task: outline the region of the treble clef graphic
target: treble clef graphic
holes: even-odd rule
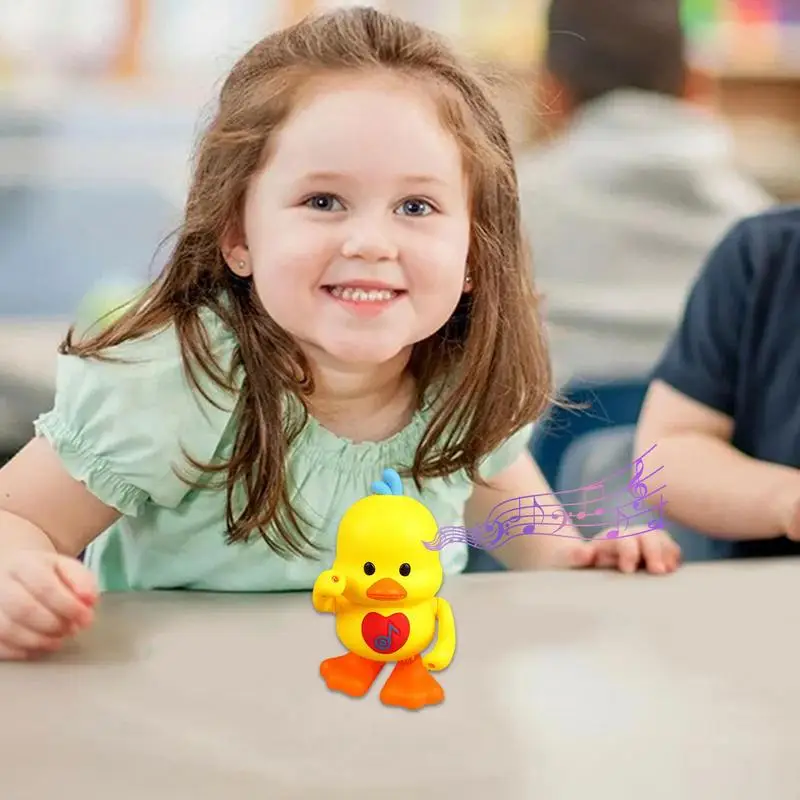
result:
[[[388,631],[388,636],[379,636],[374,639],[374,649],[377,651],[388,651],[392,646],[392,634],[400,634],[400,630],[393,624],[389,622]]]

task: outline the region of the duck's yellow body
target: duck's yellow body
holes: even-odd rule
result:
[[[424,546],[434,540],[438,529],[434,517],[420,502],[394,492],[368,496],[354,504],[345,514],[339,526],[336,556],[333,567],[320,575],[314,585],[311,601],[318,612],[335,614],[336,634],[348,654],[326,660],[319,669],[329,688],[353,696],[365,695],[387,661],[397,665],[381,693],[383,703],[414,709],[443,701],[444,691],[429,672],[445,669],[454,657],[456,640],[454,620],[449,604],[436,595],[444,581],[439,552]],[[399,477],[393,472],[389,477],[394,488],[399,484]]]

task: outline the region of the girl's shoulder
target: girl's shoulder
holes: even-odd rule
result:
[[[212,461],[237,403],[235,387],[225,388],[198,369],[193,370],[199,389],[184,367],[178,335],[171,325],[152,334],[111,348],[102,358],[58,355],[55,406],[36,420],[35,431],[50,442],[73,477],[86,483],[105,503],[132,514],[146,498],[156,500],[163,505],[176,505],[186,492],[185,483],[175,480],[175,467],[186,463],[186,454],[198,461]],[[227,374],[235,346],[235,338],[210,311],[202,316],[211,351],[220,370]]]
[[[133,392],[140,400],[145,397],[165,401],[170,399],[187,400],[199,393],[188,375],[177,330],[173,324],[168,324],[154,331],[110,348],[99,357],[78,357],[70,354],[58,356],[57,385],[59,392],[82,390],[86,391]],[[211,309],[200,309],[200,320],[203,334],[215,365],[223,374],[228,375],[237,339]],[[203,392],[220,399],[224,394],[198,365],[191,364],[191,372],[196,378]]]
[[[167,372],[177,364],[182,363],[181,346],[176,327],[173,323],[169,323],[149,333],[110,348],[104,352],[104,358],[100,359],[91,358],[81,359],[89,369],[110,369],[116,373],[130,375],[148,371],[152,373]],[[212,309],[203,307],[199,311],[199,319],[203,334],[216,361],[222,366],[228,366],[237,341],[235,335]],[[72,356],[62,356],[59,361],[66,363]]]

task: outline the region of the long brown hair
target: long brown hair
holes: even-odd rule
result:
[[[302,531],[298,515],[289,502],[285,468],[289,448],[307,420],[309,399],[315,386],[301,349],[265,312],[250,281],[235,276],[226,264],[219,242],[238,223],[249,180],[263,167],[269,142],[291,110],[298,93],[312,78],[331,72],[388,70],[418,80],[436,94],[443,124],[460,142],[470,183],[473,218],[468,265],[474,288],[439,332],[414,346],[410,366],[417,380],[419,404],[433,387],[443,386],[412,465],[406,465],[418,486],[427,478],[445,476],[463,469],[477,482],[480,461],[516,431],[542,414],[551,397],[551,371],[521,225],[517,181],[510,144],[486,83],[432,33],[416,25],[372,9],[356,8],[315,16],[264,38],[240,59],[224,82],[216,114],[200,141],[183,224],[165,270],[135,305],[104,330],[77,341],[71,329],[60,351],[82,357],[108,358],[108,349],[172,324],[180,344],[184,368],[197,391],[208,379],[235,392],[234,373],[243,375],[236,406],[238,428],[231,458],[227,463],[197,465],[206,473],[226,476],[228,542],[245,541],[258,532],[276,553],[306,555],[316,547]],[[215,361],[201,316],[202,309],[214,311],[235,335],[238,342],[230,373]],[[285,398],[296,397],[304,413],[287,428]],[[233,509],[237,486],[245,489],[243,511],[237,516]]]

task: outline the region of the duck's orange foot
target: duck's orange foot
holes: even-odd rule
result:
[[[349,651],[346,655],[327,659],[320,664],[320,673],[330,690],[339,692],[354,697],[362,697],[372,685],[383,667],[384,663],[363,658]]]
[[[402,707],[411,710],[417,710],[428,705],[434,705],[442,703],[444,699],[444,690],[426,668],[419,655],[412,659],[398,662],[382,690],[380,696],[381,701],[386,705]]]

